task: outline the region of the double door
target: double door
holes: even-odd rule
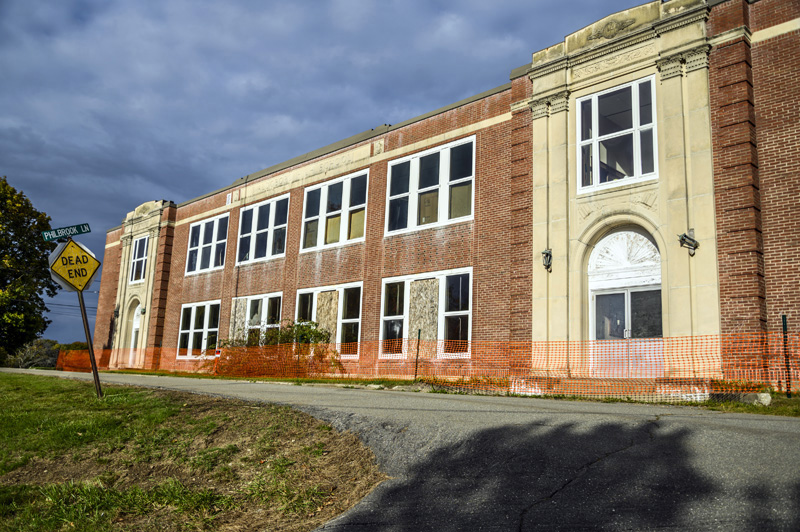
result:
[[[661,292],[660,287],[649,286],[599,291],[593,292],[591,296],[593,313],[592,374],[599,377],[620,378],[656,378],[664,376]]]

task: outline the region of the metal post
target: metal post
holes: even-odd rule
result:
[[[786,378],[787,398],[791,398],[792,381],[791,376],[791,368],[788,344],[788,332],[787,317],[784,313],[782,316],[783,344]]]
[[[91,335],[87,318],[85,306],[82,291],[78,290],[77,292],[79,300],[80,308],[87,341],[94,382],[98,399],[102,399],[103,395],[102,391],[95,357],[93,347]]]
[[[414,381],[416,381],[417,375],[418,364],[419,352],[421,337],[421,329],[418,329],[418,336],[416,350],[415,368],[414,377]]]

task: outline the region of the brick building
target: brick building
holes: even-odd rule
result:
[[[253,174],[181,205],[159,200],[143,204],[108,232],[95,333],[96,349],[110,350],[109,366],[194,371],[223,339],[274,326],[282,319],[315,320],[332,333],[345,364],[388,363],[409,358],[412,340],[443,340],[428,357],[446,365],[476,362],[484,355],[478,346],[516,341],[628,341],[635,351],[658,352],[660,339],[777,330],[783,313],[800,320],[800,206],[800,99],[794,83],[800,82],[800,3],[796,0],[674,0],[644,4],[609,16],[532,55],[529,63],[511,71],[510,83],[397,125],[379,127]],[[597,368],[603,350],[580,354]],[[670,375],[669,362],[660,362],[654,376]],[[550,365],[570,364],[569,356]]]

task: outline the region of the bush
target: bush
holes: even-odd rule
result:
[[[55,367],[58,359],[59,349],[60,345],[55,340],[43,339],[36,339],[24,345],[7,359],[7,365],[20,368],[41,367]]]
[[[81,342],[74,342],[67,344],[59,344],[59,349],[62,351],[88,350],[89,348],[87,342]]]

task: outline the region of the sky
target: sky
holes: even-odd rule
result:
[[[239,178],[383,124],[395,124],[507,83],[511,70],[530,62],[532,53],[562,41],[565,36],[619,10],[642,4],[644,0],[411,0],[227,1],[183,0],[0,0],[0,174],[51,217],[52,228],[88,223],[92,232],[75,238],[103,260],[105,231],[120,225],[125,215],[146,201],[165,199],[180,203],[229,185]],[[85,341],[76,294],[63,291],[47,302],[52,323],[42,336],[64,342]],[[84,292],[90,326],[94,325],[101,275]]]

